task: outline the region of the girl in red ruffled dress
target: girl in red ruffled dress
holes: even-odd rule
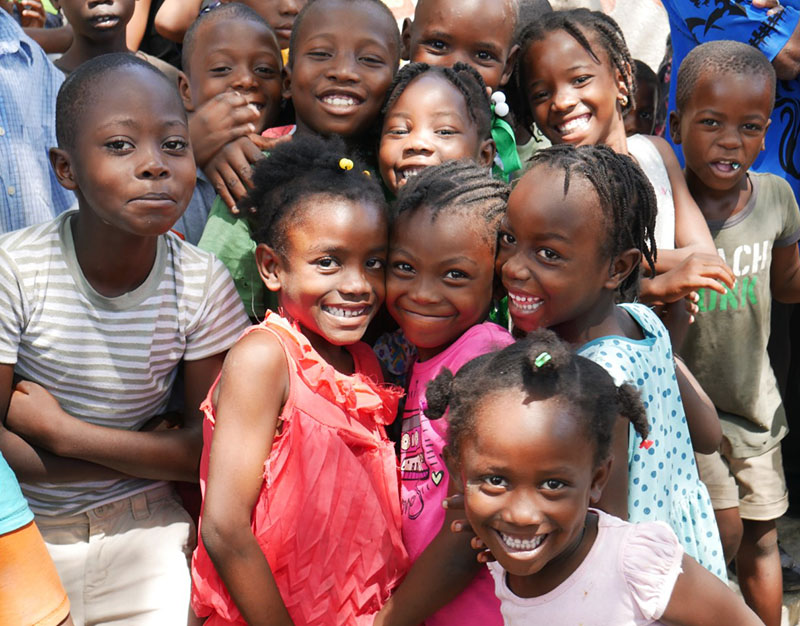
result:
[[[267,288],[278,293],[281,314],[269,313],[260,325],[249,328],[227,355],[220,377],[205,400],[204,446],[199,475],[204,496],[199,545],[192,560],[193,610],[211,626],[222,624],[370,624],[408,568],[402,540],[397,468],[393,448],[383,429],[394,418],[400,393],[381,384],[381,373],[371,349],[359,340],[384,299],[384,272],[388,243],[388,220],[385,202],[376,180],[345,155],[342,141],[298,136],[258,164],[254,176],[254,187],[247,199],[260,273]]]

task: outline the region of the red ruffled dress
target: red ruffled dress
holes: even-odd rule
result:
[[[359,343],[348,347],[355,364],[355,375],[343,375],[322,359],[296,327],[277,314],[269,312],[263,323],[244,332],[270,332],[278,339],[286,352],[290,379],[289,395],[280,417],[284,423],[265,464],[263,484],[252,515],[251,528],[268,561],[283,600],[295,625],[370,624],[408,569],[408,558],[402,540],[398,471],[393,446],[386,436],[383,426],[394,419],[401,391],[374,382],[382,380],[377,360],[367,344]],[[192,608],[199,617],[210,616],[205,626],[245,623],[200,541],[192,560]],[[201,407],[205,414],[200,475],[201,490],[205,493],[215,418],[211,399],[216,382]]]

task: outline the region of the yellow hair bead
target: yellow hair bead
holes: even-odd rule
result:
[[[341,158],[338,163],[339,167],[343,170],[348,171],[353,169],[354,165],[353,161],[347,158]]]
[[[363,170],[363,174],[368,177],[371,177],[371,173],[367,170]]]

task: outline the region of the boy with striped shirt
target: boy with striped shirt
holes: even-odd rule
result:
[[[51,162],[61,185],[76,192],[79,207],[47,223],[6,234],[0,240],[0,415],[7,415],[0,433],[0,450],[15,471],[70,598],[74,623],[186,624],[190,584],[187,560],[194,546],[194,527],[167,480],[195,481],[202,442],[200,403],[219,371],[225,353],[248,322],[227,270],[215,257],[183,242],[169,231],[190,200],[196,171],[189,143],[186,116],[176,89],[155,69],[132,55],[116,54],[93,58],[69,76],[58,95],[56,128],[59,148],[51,150]],[[179,364],[183,369],[186,409],[180,427],[168,427],[163,419]]]

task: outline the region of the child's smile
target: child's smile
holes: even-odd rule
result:
[[[103,2],[91,2],[80,0],[62,0],[59,4],[71,26],[86,36],[96,35],[104,36],[108,33],[115,31],[120,25],[125,24],[130,20],[134,9],[134,0],[115,0]]]
[[[387,308],[410,342],[417,347],[421,361],[434,356],[457,339],[472,326],[483,321],[487,316],[492,294],[494,246],[481,231],[464,223],[464,217],[457,212],[439,215],[432,221],[430,211],[424,207],[410,214],[404,213],[397,218],[393,227],[387,279]]]
[[[587,510],[590,502],[599,498],[608,471],[605,463],[595,469],[595,451],[571,405],[558,397],[536,400],[520,389],[508,389],[485,397],[476,409],[474,436],[463,446],[459,467],[463,481],[467,516],[476,532],[509,575],[509,585],[516,594],[525,597],[540,595],[556,587],[571,574],[591,547],[593,538],[586,528]]]
[[[291,78],[290,94],[297,114],[298,130],[310,129],[317,134],[351,136],[366,131],[376,119],[396,69],[397,51],[392,43],[396,35],[389,30],[395,26],[381,10],[365,2],[358,3],[359,10],[353,10],[357,3],[327,2],[323,10],[311,7],[300,25],[291,66],[288,70]]]
[[[542,39],[531,43],[523,57],[524,87],[530,110],[537,124],[553,143],[565,143],[579,145],[607,143],[616,129],[624,140],[624,126],[617,99],[624,87],[614,74],[606,54],[598,44],[593,46],[600,58],[600,62],[594,59],[572,35],[561,29],[549,33]]]
[[[470,117],[463,95],[456,87],[440,76],[423,74],[410,83],[389,110],[384,121],[379,154],[381,176],[393,193],[424,168],[453,159],[480,157],[479,151],[484,145],[477,136],[476,124]]]

